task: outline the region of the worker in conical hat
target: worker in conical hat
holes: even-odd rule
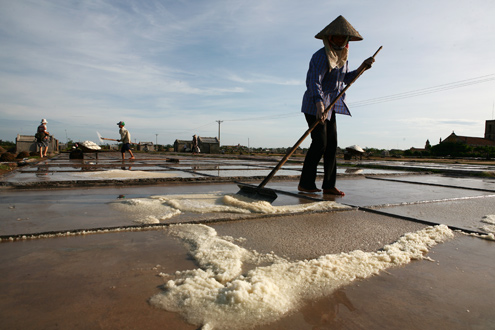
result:
[[[336,169],[337,133],[335,113],[351,115],[345,101],[345,95],[340,98],[332,108],[325,114],[325,110],[345,87],[349,83],[356,77],[361,70],[369,69],[375,60],[371,57],[364,61],[359,68],[349,72],[348,65],[349,41],[363,41],[363,37],[359,33],[343,16],[339,16],[314,37],[323,41],[323,47],[313,54],[309,66],[306,79],[307,88],[304,94],[301,109],[310,128],[316,121],[320,122],[311,133],[312,142],[306,155],[300,180],[298,190],[303,192],[314,193],[322,191],[316,185],[317,167],[320,160],[324,156],[324,175],[322,187],[324,194],[344,196],[344,193],[335,187],[336,179]]]

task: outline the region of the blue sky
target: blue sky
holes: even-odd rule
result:
[[[353,117],[338,115],[339,147],[357,144],[362,147],[407,149],[411,147],[423,147],[428,138],[433,145],[453,131],[458,135],[483,137],[485,120],[493,119],[495,79],[495,2],[490,0],[452,1],[326,1],[264,0],[242,1],[210,0],[206,1],[56,0],[0,0],[0,139],[14,141],[18,134],[32,135],[42,118],[48,119],[48,130],[63,143],[67,140],[98,142],[97,132],[108,138],[118,138],[117,121],[125,120],[135,142],[150,141],[170,145],[177,139],[190,139],[193,134],[210,137],[218,135],[219,119],[222,145],[244,144],[253,147],[291,147],[308,128],[300,111],[307,69],[311,55],[323,45],[313,36],[339,15],[343,15],[364,37],[363,41],[350,43],[349,65],[353,69],[383,45],[372,69],[364,73],[348,90],[347,101]],[[309,138],[301,146],[308,147]]]

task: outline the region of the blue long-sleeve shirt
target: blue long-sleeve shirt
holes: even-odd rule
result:
[[[316,104],[319,101],[323,102],[326,108],[345,87],[345,85],[352,81],[357,75],[357,70],[349,72],[347,61],[341,69],[335,68],[329,72],[329,66],[324,47],[312,55],[307,74],[306,83],[307,89],[303,97],[301,112],[316,116],[317,111]],[[345,102],[345,93],[335,104],[331,111],[340,114],[351,115],[349,110]],[[329,112],[328,121],[330,118],[331,112]]]

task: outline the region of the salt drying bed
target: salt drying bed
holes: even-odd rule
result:
[[[24,234],[29,235],[48,232],[61,232],[81,230],[106,229],[129,227],[151,224],[164,224],[225,219],[234,219],[247,218],[255,216],[259,217],[262,213],[256,212],[250,213],[232,209],[230,213],[228,209],[205,210],[206,204],[202,203],[203,209],[193,209],[183,210],[179,213],[170,208],[168,202],[152,197],[165,195],[169,197],[174,196],[174,200],[185,199],[179,196],[189,197],[188,202],[199,206],[200,199],[218,195],[218,199],[225,194],[236,194],[239,190],[237,186],[232,184],[206,184],[184,185],[173,184],[149,187],[137,186],[116,188],[112,187],[103,187],[82,189],[68,189],[16,191],[0,192],[0,201],[1,208],[4,212],[0,224],[0,232],[2,236],[17,235]],[[272,205],[276,207],[287,205],[307,204],[312,202],[294,197],[281,195]]]
[[[431,185],[451,187],[460,187],[470,189],[485,190],[491,192],[495,192],[495,178],[480,178],[456,177],[440,175],[427,175],[429,176],[421,175],[419,176],[411,175],[395,178],[385,177],[373,177],[373,179],[391,181],[405,182],[421,184],[426,185]]]
[[[487,172],[495,172],[495,165],[480,165],[474,164],[470,165],[462,164],[435,163],[405,162],[398,161],[391,164],[387,162],[383,161],[367,161],[366,164],[369,165],[387,166],[391,166],[398,168],[402,168],[406,170],[419,169],[434,170],[453,173],[463,174]]]
[[[134,181],[139,180],[176,181],[180,179],[208,178],[214,177],[236,181],[242,178],[265,178],[276,164],[271,163],[261,164],[256,162],[243,161],[244,165],[234,164],[228,165],[225,159],[220,166],[218,162],[202,160],[199,164],[194,164],[193,160],[180,160],[179,164],[166,163],[161,160],[161,164],[151,160],[122,161],[118,162],[108,159],[77,162],[54,158],[56,159],[45,161],[37,165],[22,168],[14,174],[3,178],[0,183],[7,185],[33,186],[38,187],[40,182],[53,185],[68,183],[75,185],[90,185],[90,181],[114,180]],[[338,168],[337,172],[339,176],[404,174],[408,173],[395,170],[358,168]],[[277,172],[277,176],[296,179],[300,174],[302,165],[288,165],[287,167],[283,167]],[[318,171],[319,175],[323,175],[323,168],[319,166]]]
[[[158,171],[129,170],[127,166],[125,169],[112,169],[101,171],[89,171],[67,172],[60,172],[40,171],[28,173],[28,172],[19,173],[12,177],[5,180],[6,183],[15,185],[16,184],[27,184],[35,182],[57,182],[72,181],[75,185],[77,182],[107,180],[128,180],[151,179],[184,178],[201,177],[200,174],[172,170],[166,171],[162,170]]]
[[[493,223],[495,219],[494,195],[485,189],[490,184],[450,179],[449,187],[417,184],[431,182],[432,176],[415,176],[413,182],[406,182],[394,174],[394,181],[376,180],[360,175],[338,178],[339,187],[347,193],[344,197],[297,194],[297,180],[273,181],[267,186],[281,192],[273,205],[256,204],[231,198],[239,189],[234,183],[165,183],[130,186],[109,184],[103,187],[60,189],[0,189],[0,234],[16,236],[0,242],[0,315],[3,327],[28,329],[51,328],[88,329],[154,328],[187,329],[398,329],[489,329],[494,324],[495,280]],[[426,226],[421,220],[445,224],[480,232],[476,236],[449,229],[446,225]],[[50,238],[30,233],[58,232]],[[201,158],[201,166],[214,159]],[[110,154],[103,154],[109,163],[113,160]],[[228,166],[228,159],[221,159]]]

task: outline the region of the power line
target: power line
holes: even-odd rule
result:
[[[486,75],[478,77],[459,81],[425,88],[411,91],[394,94],[386,96],[359,101],[349,103],[353,108],[388,102],[408,98],[417,97],[425,95],[468,86],[487,82],[495,80],[495,74]],[[244,121],[265,119],[278,118],[282,115],[276,114],[274,115],[265,116],[227,120],[224,121]],[[284,117],[291,117],[300,115],[299,111],[298,113],[291,113],[283,114]]]
[[[212,121],[200,126],[192,128],[188,128],[187,131],[195,130],[208,126],[212,125],[216,122]],[[183,129],[167,129],[167,131],[176,131],[181,132],[186,130]]]
[[[208,122],[208,123],[194,128],[180,129],[167,129],[166,132],[172,132],[175,134],[179,134],[186,133],[199,130],[199,129],[207,126],[214,125],[215,123],[213,120],[212,122]]]
[[[348,103],[354,107],[358,107],[387,102],[398,100],[406,98],[416,97],[420,96],[444,91],[468,86],[487,82],[495,80],[495,74],[489,74],[491,75],[482,76],[478,77],[451,83],[439,85],[431,87],[395,94],[361,101],[353,102]]]
[[[225,121],[230,121],[228,122],[237,121],[243,121],[256,120],[263,119],[278,118],[282,115],[279,114],[275,114],[275,115],[264,116],[260,117],[254,117],[238,119],[224,120]]]
[[[495,74],[486,75],[478,77],[459,81],[415,90],[365,100],[353,102],[348,103],[354,108],[399,100],[407,98],[411,98],[458,88],[479,84],[495,80]],[[278,118],[282,115],[285,117],[290,117],[299,116],[300,112],[295,113],[286,113],[280,114],[280,113],[264,116],[243,118],[239,119],[227,119],[221,121],[217,120],[219,127],[219,140],[220,138],[220,123],[224,121],[228,122],[243,121],[250,121],[266,119]],[[181,132],[185,132],[202,128],[213,124],[216,122],[208,122],[208,123],[195,128],[179,131]]]

